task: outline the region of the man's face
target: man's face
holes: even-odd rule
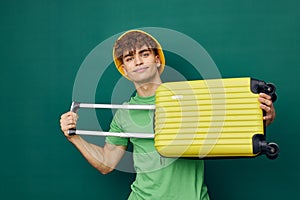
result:
[[[160,67],[160,61],[159,56],[154,54],[153,50],[150,49],[145,45],[140,48],[139,48],[134,51],[127,51],[123,53],[123,63],[122,67],[125,73],[128,77],[130,79],[134,82],[139,83],[145,83],[155,81],[155,78],[159,77],[158,67]]]

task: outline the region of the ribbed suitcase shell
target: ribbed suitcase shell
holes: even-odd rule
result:
[[[258,99],[259,95],[251,92],[251,78],[230,78],[228,79],[218,79],[189,81],[165,83],[160,86],[156,92],[155,131],[155,146],[157,150],[162,156],[169,157],[240,157],[256,156],[259,152],[253,153],[253,136],[259,134],[263,136],[264,134],[263,112],[259,105]]]

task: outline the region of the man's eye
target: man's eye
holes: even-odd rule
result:
[[[141,55],[144,57],[148,57],[150,54],[146,52]]]
[[[133,60],[133,57],[129,57],[124,60],[127,62],[129,62]]]

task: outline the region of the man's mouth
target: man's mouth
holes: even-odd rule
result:
[[[140,67],[132,71],[136,73],[141,73],[145,71],[145,70],[149,68],[146,66],[142,67]]]

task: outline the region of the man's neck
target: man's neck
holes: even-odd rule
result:
[[[158,81],[150,83],[139,84],[135,83],[135,85],[137,92],[139,96],[146,97],[155,95],[156,90],[162,82],[161,81],[161,80]]]

